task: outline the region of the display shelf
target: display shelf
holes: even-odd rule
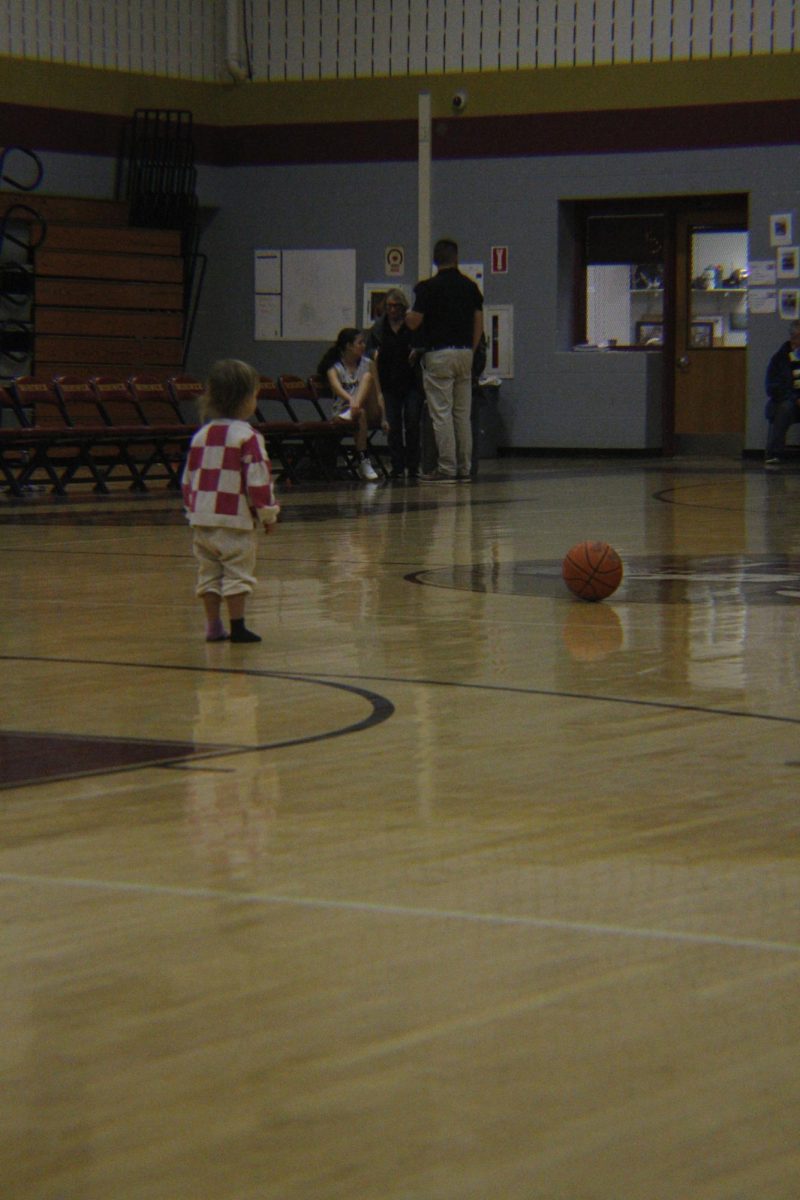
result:
[[[693,294],[719,295],[724,294],[742,295],[746,293],[748,289],[744,287],[738,288],[694,288],[690,289]],[[632,295],[640,295],[663,294],[664,288],[631,288],[629,290]]]

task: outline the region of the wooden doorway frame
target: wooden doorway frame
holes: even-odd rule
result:
[[[692,219],[738,223],[745,229],[749,228],[749,196],[745,193],[711,193],[706,195],[688,194],[669,196],[622,196],[577,202],[575,230],[579,238],[580,253],[575,276],[573,309],[575,320],[573,344],[582,342],[586,335],[586,277],[587,255],[586,237],[587,221],[590,216],[631,215],[650,213],[656,210],[664,214],[664,289],[663,330],[662,453],[672,457],[678,450],[678,441],[675,430],[676,370],[676,335],[680,304],[677,292],[680,285],[677,242],[679,226],[691,215]],[[630,353],[646,352],[638,348],[630,347]]]

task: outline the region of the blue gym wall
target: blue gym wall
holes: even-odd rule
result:
[[[789,147],[660,153],[438,161],[433,168],[433,236],[452,235],[460,242],[462,260],[484,262],[486,303],[514,305],[514,378],[503,382],[500,395],[503,446],[514,448],[658,448],[661,444],[661,355],[650,353],[577,353],[570,350],[571,261],[559,239],[559,201],[585,198],[746,193],[750,198],[751,259],[773,257],[768,235],[770,213],[795,211],[800,149]],[[200,375],[214,357],[233,354],[251,360],[264,374],[312,372],[324,344],[256,342],[253,337],[253,250],[257,247],[298,248],[348,247],[357,249],[357,311],[361,312],[361,284],[382,279],[385,246],[404,245],[409,266],[401,284],[413,286],[416,260],[416,169],[413,163],[201,168],[200,203],[213,212],[202,241],[210,262],[188,366]],[[768,356],[787,335],[787,323],[770,315],[751,319],[748,356],[748,413],[746,449],[763,445],[763,371]],[[509,273],[503,277],[489,274],[490,246],[509,245]]]
[[[253,252],[256,247],[356,249],[358,312],[363,283],[382,280],[386,245],[406,248],[405,287],[413,285],[417,259],[416,121],[421,91],[431,97],[433,165],[433,236],[455,236],[465,261],[484,262],[486,303],[514,305],[514,376],[501,387],[502,445],[511,448],[658,448],[661,444],[662,354],[650,352],[572,352],[573,249],[559,204],[579,199],[745,193],[750,205],[751,258],[775,258],[769,239],[770,214],[794,213],[796,242],[800,237],[798,205],[800,93],[795,24],[774,0],[737,0],[707,22],[675,20],[672,0],[658,0],[645,23],[619,22],[611,9],[596,20],[585,5],[535,6],[537,12],[509,2],[501,28],[520,37],[499,41],[512,57],[491,64],[480,55],[490,45],[472,11],[455,2],[448,38],[471,32],[474,46],[461,38],[462,61],[427,62],[428,30],[416,21],[390,61],[385,39],[373,42],[379,62],[354,37],[352,63],[324,48],[325,65],[302,59],[317,44],[295,36],[310,6],[287,0],[282,31],[255,40],[256,74],[249,83],[235,83],[222,65],[228,47],[214,2],[167,0],[163,37],[141,39],[133,7],[116,0],[104,7],[110,24],[71,11],[57,24],[30,18],[51,8],[45,0],[11,0],[9,28],[0,37],[0,145],[26,145],[42,154],[45,193],[112,197],[122,131],[136,108],[180,110],[193,114],[200,203],[208,220],[201,247],[210,261],[187,366],[201,376],[216,356],[234,354],[251,359],[264,373],[312,371],[323,345],[253,341]],[[763,374],[767,359],[789,330],[777,315],[753,316],[749,328],[746,449],[763,445]],[[509,245],[509,274],[490,275],[490,247]],[[467,110],[455,116],[451,100],[457,88],[469,95]]]

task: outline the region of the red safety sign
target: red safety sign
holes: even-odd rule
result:
[[[508,269],[508,246],[493,246],[491,249],[491,257],[492,265],[491,270],[492,274],[500,274],[507,273]]]

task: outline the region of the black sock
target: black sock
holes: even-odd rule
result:
[[[230,641],[236,643],[252,643],[261,641],[261,637],[245,627],[244,618],[231,619],[231,628]]]

